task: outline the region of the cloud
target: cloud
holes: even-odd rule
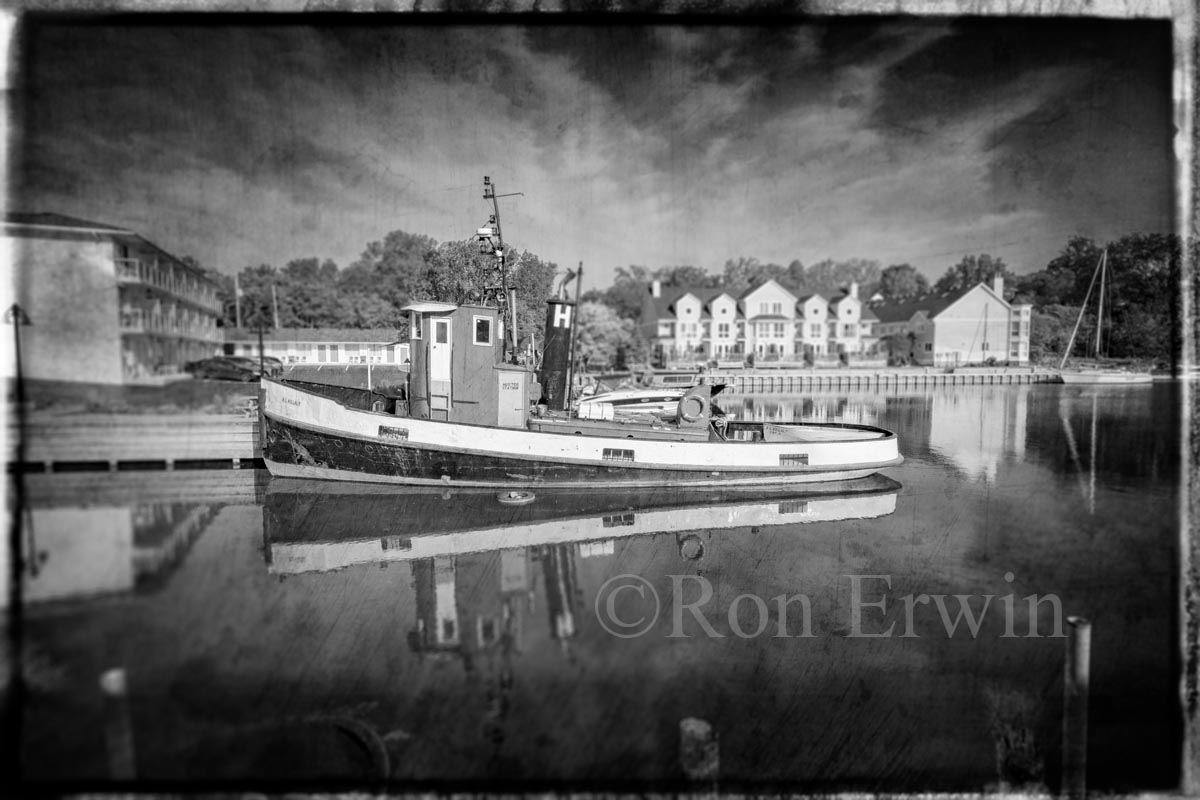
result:
[[[165,247],[227,270],[312,255],[349,264],[367,243],[396,228],[445,240],[469,237],[491,211],[480,192],[483,174],[520,196],[501,200],[506,238],[566,267],[582,260],[600,285],[618,264],[695,264],[718,272],[727,258],[750,256],[779,263],[857,257],[916,264],[936,273],[965,253],[1003,245],[1006,261],[1031,267],[1093,213],[1098,232],[1154,220],[1123,201],[1116,178],[1136,184],[1139,208],[1170,207],[1168,142],[1145,89],[1164,76],[1129,57],[1117,64],[1091,46],[1077,54],[1053,36],[1034,36],[1035,48],[1015,48],[1008,28],[870,20],[793,26],[381,26],[137,27],[137,47],[121,26],[44,24],[27,37],[26,142],[18,183],[23,199],[37,207],[134,227]],[[1114,122],[1095,134],[1097,86],[1117,87],[1101,105]],[[1095,165],[1121,148],[1129,149],[1107,173]],[[1158,40],[1146,35],[1125,47],[1138,54]]]

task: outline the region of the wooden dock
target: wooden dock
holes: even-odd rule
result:
[[[816,370],[794,371],[764,370],[729,373],[716,373],[705,377],[711,380],[726,381],[726,394],[836,392],[841,391],[874,391],[883,392],[953,386],[1006,385],[1061,382],[1058,373],[1051,370],[987,368],[979,368],[952,372],[907,370]]]
[[[261,466],[258,416],[248,414],[35,414],[25,421],[24,457],[20,459],[25,470],[50,472],[69,469],[105,469],[114,470],[200,468],[235,468]],[[9,418],[7,460],[10,465],[18,462],[17,444],[20,431],[14,414]]]

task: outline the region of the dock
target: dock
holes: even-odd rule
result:
[[[25,437],[23,458],[16,452],[20,431],[15,415],[10,415],[7,433],[7,461],[11,466],[21,461],[21,470],[27,472],[52,472],[83,469],[91,470],[233,469],[262,467],[259,443],[259,422],[257,414],[33,414],[25,422]]]
[[[786,394],[799,393],[873,390],[883,392],[952,386],[1003,385],[1046,383],[1060,383],[1060,376],[1056,371],[1048,369],[970,368],[948,372],[937,370],[762,370],[712,373],[706,376],[709,380],[726,381],[725,394],[777,393]]]

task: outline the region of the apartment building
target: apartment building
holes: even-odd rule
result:
[[[10,213],[4,217],[2,239],[15,278],[3,305],[19,304],[32,323],[22,328],[22,369],[25,378],[111,384],[127,383],[176,371],[186,362],[212,355],[220,347],[221,335],[216,323],[221,314],[216,285],[200,271],[130,230],[53,213]],[[6,359],[6,370],[12,374],[11,362]]]
[[[641,331],[653,344],[653,358],[657,363],[741,359],[754,355],[755,361],[813,363],[830,358],[874,353],[878,339],[875,327],[879,319],[860,300],[856,283],[831,300],[817,293],[801,297],[772,279],[749,288],[736,298],[719,288],[664,287],[657,280],[650,285],[643,306]]]

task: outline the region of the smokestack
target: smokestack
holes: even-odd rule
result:
[[[539,380],[547,407],[553,410],[568,410],[570,402],[570,374],[571,344],[576,306],[573,302],[553,298],[547,301],[547,313],[541,369]]]
[[[997,273],[993,276],[992,287],[993,291],[1003,300],[1004,284],[1003,276]]]
[[[657,298],[661,298],[661,287],[662,289],[661,281],[656,279],[651,282],[651,293],[652,297]]]
[[[850,284],[849,293],[850,297],[857,299],[858,297],[858,291],[859,287],[857,281],[852,281]]]

